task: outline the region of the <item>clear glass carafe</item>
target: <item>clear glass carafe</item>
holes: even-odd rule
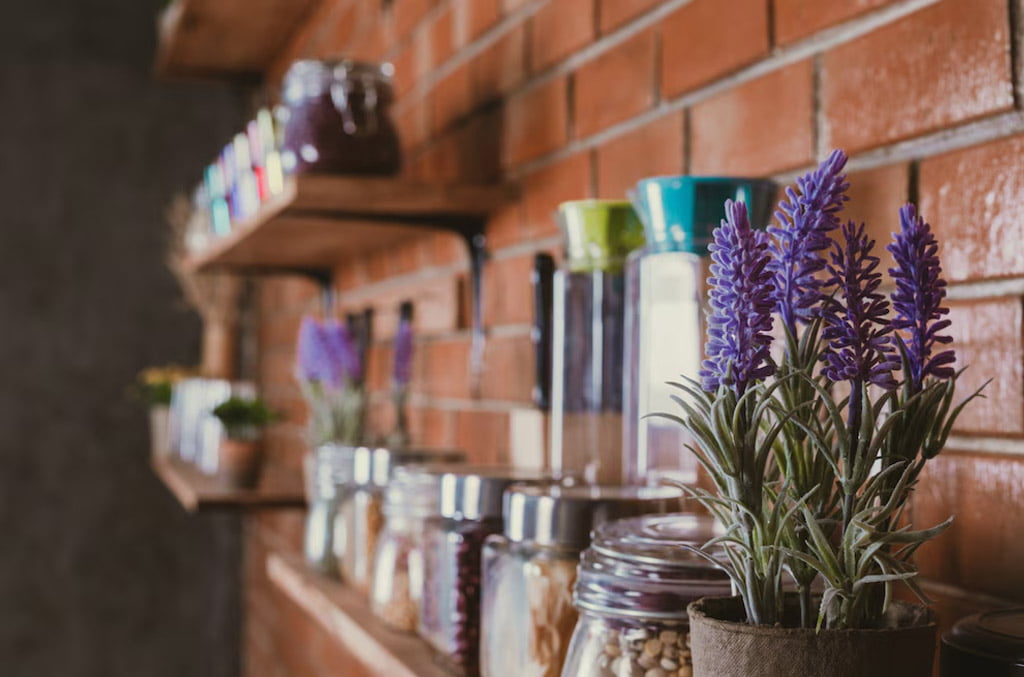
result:
[[[622,435],[625,286],[624,267],[627,253],[643,244],[642,227],[629,203],[622,201],[588,200],[564,203],[559,207],[558,216],[565,240],[565,258],[562,267],[555,273],[553,289],[552,390],[550,446],[551,468],[557,473],[575,475],[592,484],[614,485],[622,482]]]
[[[513,665],[519,677],[559,677],[578,615],[573,603],[573,592],[580,555],[589,544],[592,529],[607,520],[636,515],[665,512],[680,508],[682,491],[672,488],[636,488],[584,486],[556,487],[513,487],[505,492],[505,525],[503,533],[488,537],[483,550],[483,592],[481,624],[481,674],[485,677],[503,677]]]
[[[642,517],[608,522],[595,530],[592,544],[582,555],[575,591],[575,604],[580,614],[561,677],[648,677],[653,674],[689,677],[692,673],[688,637],[687,605],[700,597],[730,594],[731,588],[726,573],[687,548],[702,544],[716,535],[714,523],[709,517],[677,513],[668,515]]]
[[[304,535],[304,554],[307,565],[320,573],[330,576],[337,576],[339,565],[335,555],[334,524],[342,494],[352,487],[354,447],[335,444],[321,445],[309,453],[304,460],[306,486],[307,510]]]
[[[713,231],[724,217],[724,201],[730,199],[747,203],[754,227],[764,227],[769,219],[774,183],[764,180],[718,177],[668,176],[641,180],[631,197],[645,229],[646,247],[629,254],[626,279],[625,346],[623,449],[626,481],[633,484],[659,484],[666,479],[691,484],[697,480],[697,461],[685,448],[691,441],[683,426],[656,414],[680,412],[674,398],[685,394],[670,382],[681,382],[683,377],[698,379],[704,354],[706,287],[709,263],[708,250]]]

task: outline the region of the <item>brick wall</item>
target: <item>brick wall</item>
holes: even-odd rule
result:
[[[473,396],[468,368],[467,258],[456,237],[432,234],[360,259],[337,262],[337,284],[344,309],[377,308],[378,320],[369,376],[375,399],[370,425],[386,432],[391,417],[383,399],[397,302],[412,297],[420,308],[411,423],[418,443],[465,447],[477,461],[508,460],[510,411],[529,406],[532,369],[528,276],[533,252],[557,250],[559,237],[549,215],[561,200],[586,197],[617,197],[642,176],[669,173],[757,174],[788,181],[838,146],[850,152],[853,189],[850,217],[867,220],[880,239],[897,227],[896,209],[907,198],[917,200],[942,239],[959,358],[972,367],[963,379],[964,392],[992,376],[987,398],[964,415],[947,452],[931,466],[916,498],[915,515],[921,525],[958,514],[951,531],[921,552],[921,567],[945,620],[984,607],[1024,599],[1024,547],[1016,536],[1024,531],[1024,423],[1022,321],[1024,279],[1024,133],[1018,53],[1022,16],[1018,0],[327,0],[268,75],[276,83],[292,58],[343,55],[394,62],[398,100],[394,108],[411,176],[429,180],[512,181],[522,187],[520,200],[493,215],[486,232],[492,256],[485,275],[486,360],[480,391]],[[254,518],[249,525],[250,612],[246,632],[249,673],[256,674],[336,674],[348,658],[326,647],[304,620],[263,582],[260,557],[266,548],[294,544],[301,523],[295,516]],[[302,404],[290,379],[293,337],[302,312],[316,306],[316,289],[302,280],[280,280],[263,284],[262,379],[270,397],[301,420]],[[303,454],[299,422],[276,426],[272,453],[292,464]],[[312,641],[315,660],[295,650]]]

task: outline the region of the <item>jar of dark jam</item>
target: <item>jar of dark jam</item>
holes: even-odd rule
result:
[[[377,64],[346,60],[333,61],[302,60],[294,62],[285,76],[283,86],[283,105],[277,111],[284,130],[282,161],[287,172],[317,172],[351,174],[390,175],[397,174],[401,166],[400,148],[396,131],[388,110],[394,98],[391,83],[393,68],[390,64]]]

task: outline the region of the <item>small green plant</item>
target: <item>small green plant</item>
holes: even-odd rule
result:
[[[229,439],[243,441],[252,441],[258,439],[263,427],[277,419],[279,415],[267,407],[263,400],[256,398],[252,399],[236,397],[232,397],[215,408],[212,412],[224,426],[226,434]]]
[[[137,387],[138,397],[150,407],[170,405],[174,386],[180,380],[192,376],[192,371],[176,365],[149,367],[139,373]]]

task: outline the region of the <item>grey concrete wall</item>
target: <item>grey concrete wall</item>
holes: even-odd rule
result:
[[[197,361],[199,322],[182,304],[174,281],[163,265],[165,230],[162,214],[172,194],[189,186],[243,118],[245,93],[220,86],[162,85],[150,78],[158,0],[0,0],[0,645],[0,674],[7,676],[231,676],[238,673],[239,627],[240,522],[237,516],[186,516],[148,469],[146,415],[125,394],[137,371],[148,364]]]

